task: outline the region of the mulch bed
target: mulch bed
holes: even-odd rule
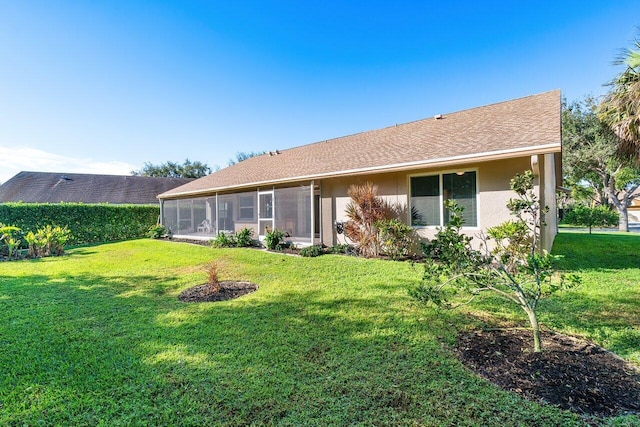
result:
[[[612,353],[591,343],[559,334],[543,333],[543,351],[539,353],[531,352],[532,338],[530,330],[491,330],[460,334],[457,350],[461,361],[471,370],[502,388],[519,394],[529,399],[551,404],[584,416],[614,416],[640,413],[640,370]]]
[[[214,291],[209,284],[203,284],[189,288],[180,293],[178,297],[180,301],[187,302],[208,302],[223,301],[233,299],[254,292],[258,289],[257,285],[249,282],[237,281],[224,281],[219,282],[220,288]]]

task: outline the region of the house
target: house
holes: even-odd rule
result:
[[[631,204],[628,208],[628,219],[630,223],[640,223],[640,198],[637,198],[633,200]]]
[[[251,227],[261,239],[269,228],[285,231],[291,240],[302,245],[345,243],[339,224],[346,220],[345,208],[349,200],[347,190],[350,185],[370,181],[378,185],[382,196],[389,202],[404,207],[402,219],[415,228],[421,237],[430,238],[445,222],[448,214],[443,204],[444,199],[453,199],[465,207],[465,232],[473,235],[510,218],[505,202],[515,194],[509,189],[509,181],[517,173],[530,169],[537,177],[536,191],[542,202],[551,208],[542,235],[543,247],[550,249],[557,230],[555,192],[561,176],[561,113],[560,90],[545,93],[411,122],[283,150],[276,150],[244,161],[159,195],[163,224],[179,236],[206,237],[221,232],[234,232],[244,227]]]
[[[157,194],[185,184],[194,180],[192,179],[131,176],[37,172],[22,171],[0,186],[0,202],[50,203],[71,202],[94,203],[129,204],[158,204]]]

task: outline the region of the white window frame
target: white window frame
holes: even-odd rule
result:
[[[407,189],[408,197],[408,223],[415,229],[436,229],[444,226],[444,210],[443,187],[443,175],[452,174],[456,174],[460,172],[468,173],[471,172],[475,172],[475,178],[476,222],[476,226],[463,226],[462,229],[473,230],[480,230],[480,207],[479,172],[477,168],[461,168],[459,169],[455,169],[408,175]],[[411,212],[413,207],[412,202],[412,190],[411,181],[413,178],[426,177],[430,176],[439,176],[439,225],[413,225],[412,223]]]
[[[256,217],[255,213],[256,207],[256,198],[255,194],[238,194],[238,220],[249,220],[253,221]],[[251,206],[242,206],[242,199],[251,199]],[[246,210],[251,209],[251,216],[242,216],[243,209]]]

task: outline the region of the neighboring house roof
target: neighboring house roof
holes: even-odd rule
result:
[[[561,108],[560,91],[556,90],[518,99],[420,120],[265,154],[248,159],[182,186],[160,194],[160,198],[193,196],[227,189],[348,175],[414,169],[449,164],[456,164],[487,159],[561,151]]]
[[[133,176],[81,174],[37,172],[22,171],[0,186],[0,202],[52,203],[67,202],[98,203],[127,204],[154,204],[158,202],[156,195],[187,183],[194,179]]]

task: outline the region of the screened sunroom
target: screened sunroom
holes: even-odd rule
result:
[[[182,199],[164,199],[161,203],[161,214],[162,224],[176,237],[200,239],[211,239],[221,232],[228,234],[236,233],[244,228],[252,228],[254,237],[263,240],[269,230],[277,229],[285,233],[285,240],[305,245],[312,245],[319,237],[319,193],[312,184],[278,188],[260,188],[252,191],[234,192],[221,192],[205,197]]]

